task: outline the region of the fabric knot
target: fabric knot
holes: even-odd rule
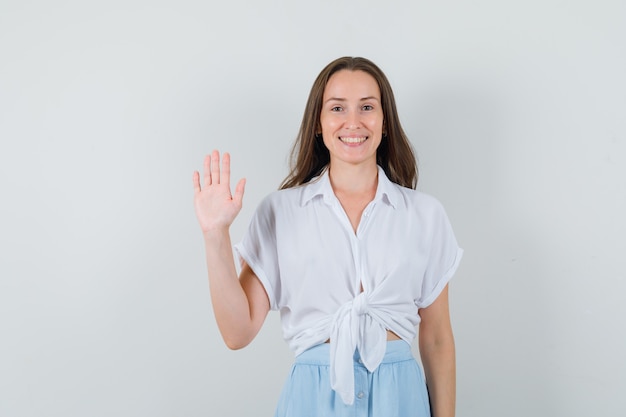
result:
[[[369,306],[366,294],[362,291],[358,296],[354,298],[352,308],[355,313],[359,316],[365,315],[368,311]]]
[[[382,361],[386,348],[386,312],[377,310],[375,302],[370,305],[371,295],[362,292],[342,306],[334,316],[330,334],[330,372],[331,386],[341,397],[345,404],[350,405],[354,403],[354,366],[353,362],[355,350],[359,350],[362,363],[370,372],[374,371]]]

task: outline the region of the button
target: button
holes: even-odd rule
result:
[[[357,398],[362,399],[365,395],[362,391],[357,394]]]

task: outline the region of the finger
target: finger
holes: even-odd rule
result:
[[[211,176],[210,166],[211,158],[208,154],[207,156],[205,156],[203,165],[204,171],[204,183],[205,187],[210,186],[212,181]]]
[[[233,197],[233,201],[240,207],[242,206],[242,202],[245,189],[246,179],[244,178],[237,183]]]
[[[222,184],[226,184],[229,188],[230,191],[230,156],[228,152],[224,153],[222,159],[222,163],[220,181]]]
[[[192,180],[193,184],[194,194],[196,194],[200,192],[201,191],[200,180],[200,175],[198,171],[194,171]]]
[[[214,150],[211,155],[211,180],[213,185],[220,184],[220,170],[219,151],[215,150]]]

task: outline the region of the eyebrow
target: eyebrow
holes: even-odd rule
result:
[[[331,97],[324,102],[327,103],[331,101],[336,101],[343,102],[348,101],[346,100],[348,99],[344,98]],[[373,100],[380,101],[380,99],[374,96],[367,96],[369,97],[364,97],[359,100],[360,101],[364,101]]]

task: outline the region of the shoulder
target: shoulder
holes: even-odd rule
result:
[[[274,191],[264,197],[256,208],[250,222],[265,233],[277,233],[278,230],[288,230],[295,231],[297,226],[301,226],[302,221],[306,222],[307,216],[306,209],[303,208],[302,187],[296,187],[292,188]]]
[[[444,210],[438,199],[424,192],[400,185],[389,180],[383,169],[379,167],[379,186],[384,198],[386,198],[387,202],[397,210],[409,214],[417,212],[420,213],[435,213]]]
[[[306,185],[290,188],[273,191],[262,199],[257,208],[257,212],[267,213],[268,212],[278,212],[288,210],[293,207],[301,205],[302,197],[302,193]]]
[[[433,196],[427,193],[421,191],[408,188],[395,184],[394,184],[397,194],[400,198],[399,204],[409,211],[416,211],[422,213],[429,213],[433,214],[441,212],[445,212],[443,206],[439,200]]]

